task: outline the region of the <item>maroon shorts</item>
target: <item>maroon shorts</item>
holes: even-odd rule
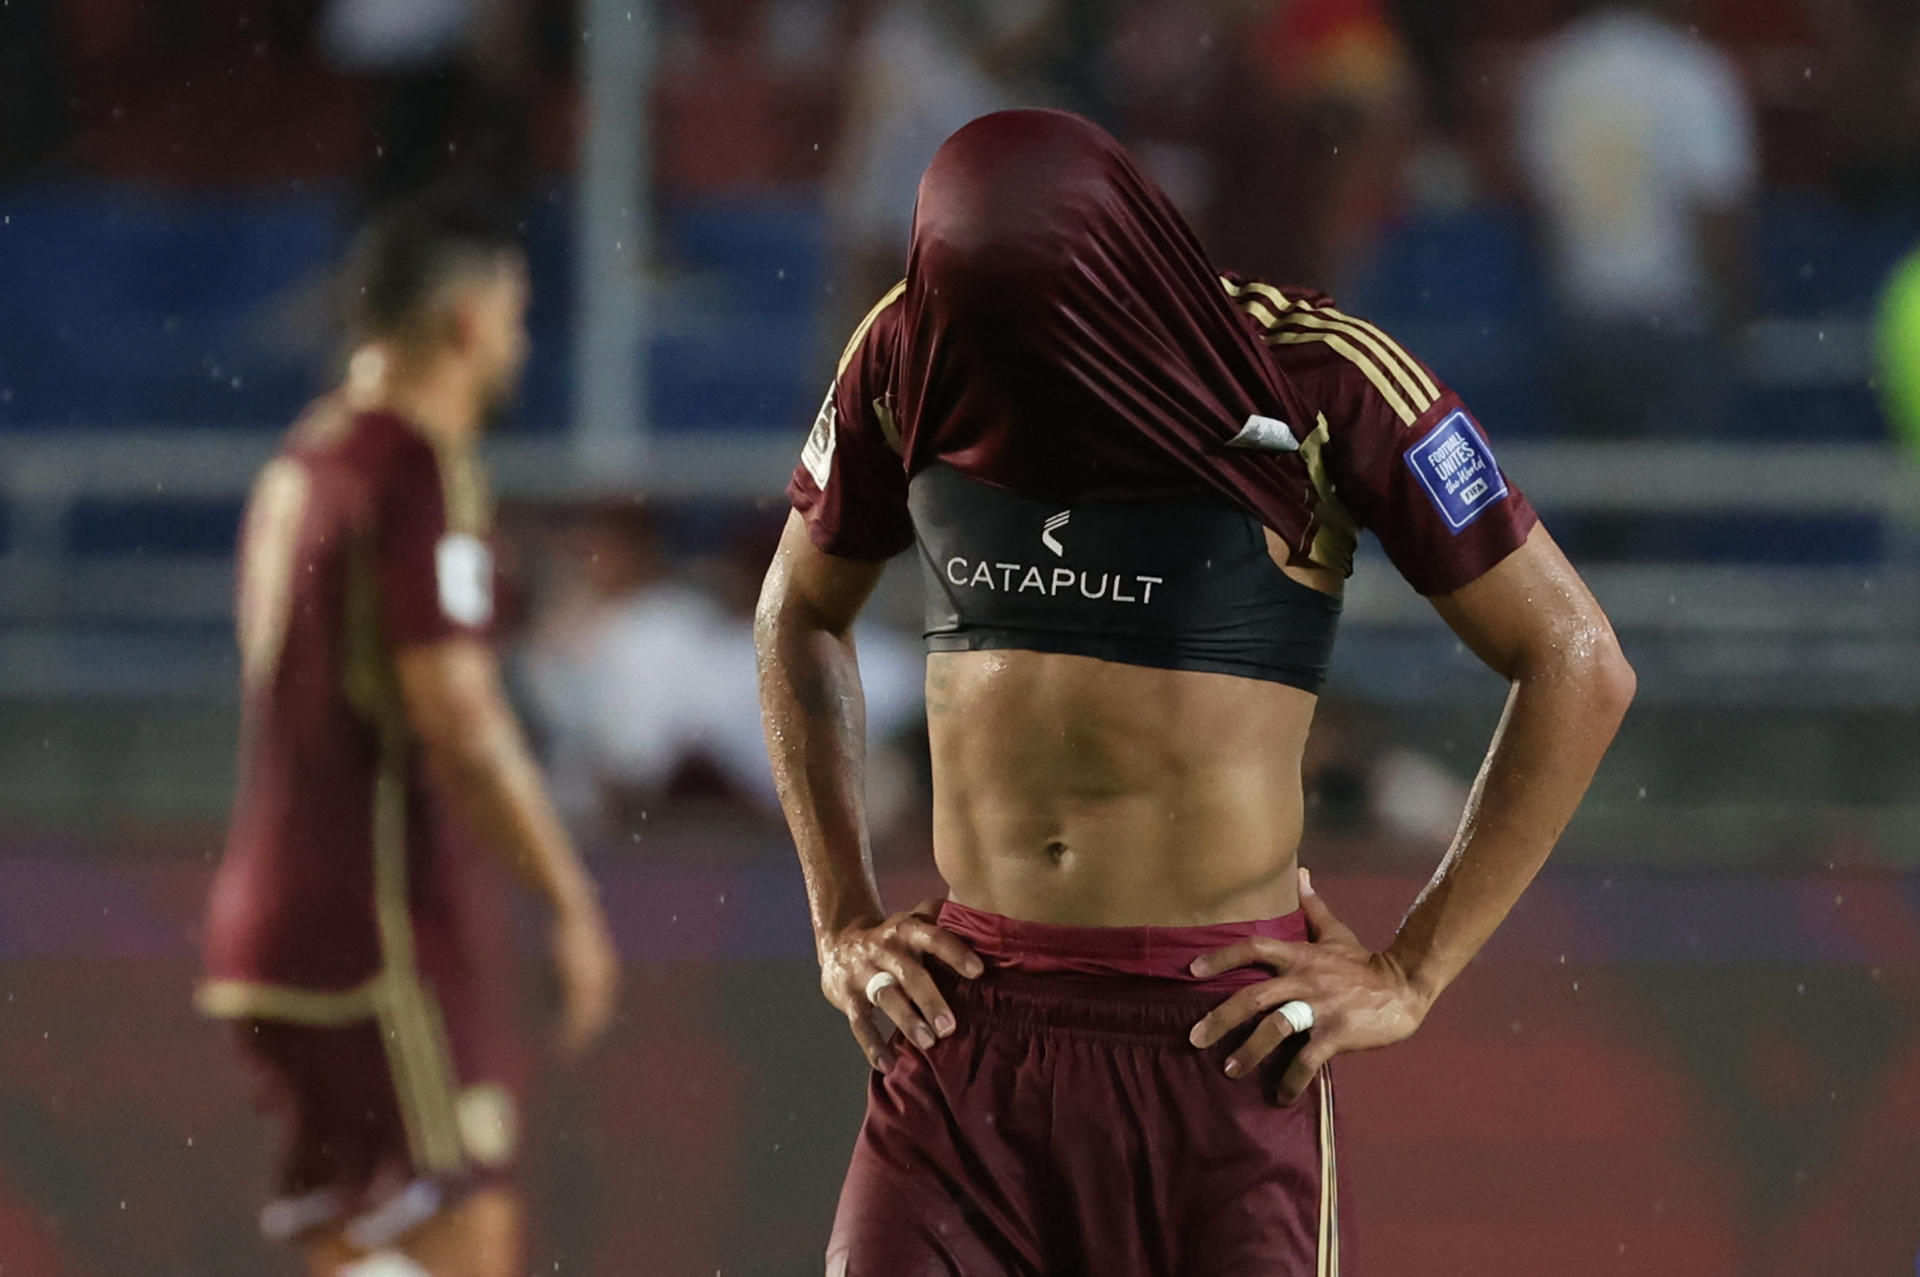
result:
[[[274,1200],[261,1212],[261,1230],[273,1240],[296,1241],[321,1229],[342,1229],[350,1242],[368,1250],[389,1244],[468,1193],[507,1174],[516,1152],[517,1106],[502,1045],[477,1019],[448,1013],[424,986],[374,1019],[334,1025],[251,1018],[235,1022],[235,1035],[255,1080],[255,1105],[281,1127]]]
[[[871,1080],[867,1112],[841,1197],[828,1250],[829,1277],[1322,1277],[1340,1272],[1340,1209],[1332,1129],[1333,1091],[1326,1072],[1297,1104],[1282,1107],[1273,1096],[1290,1051],[1278,1052],[1252,1079],[1230,1080],[1221,1068],[1237,1038],[1202,1052],[1187,1042],[1191,1026],[1235,989],[1263,977],[1252,969],[1198,982],[1185,971],[1192,958],[1254,933],[1302,941],[1302,916],[1198,928],[1072,928],[1020,922],[948,903],[940,922],[969,941],[988,968],[975,982],[935,969],[958,1020],[955,1034],[924,1053],[899,1038],[894,1069]]]

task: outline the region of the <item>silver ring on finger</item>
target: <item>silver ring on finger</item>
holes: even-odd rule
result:
[[[884,970],[875,973],[866,983],[864,990],[865,996],[869,1003],[877,1006],[877,999],[884,990],[898,985],[900,980],[892,973]]]
[[[1315,1016],[1312,1006],[1307,1002],[1297,999],[1286,1002],[1277,1008],[1277,1013],[1288,1022],[1294,1033],[1304,1033],[1314,1028]]]

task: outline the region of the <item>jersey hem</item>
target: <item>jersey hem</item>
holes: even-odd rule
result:
[[[219,979],[203,981],[195,990],[194,1005],[207,1018],[227,1020],[256,1019],[323,1027],[349,1025],[373,1019],[379,1014],[379,987],[382,977],[376,978],[349,990],[323,990],[238,980]]]

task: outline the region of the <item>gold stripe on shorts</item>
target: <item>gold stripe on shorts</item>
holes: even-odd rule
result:
[[[426,1173],[445,1173],[460,1169],[465,1159],[457,1118],[457,1085],[446,1045],[444,1026],[436,1001],[418,980],[402,976],[387,980],[380,1029],[399,1106],[416,1169]]]
[[[1317,1080],[1319,1095],[1319,1138],[1321,1158],[1320,1171],[1321,1179],[1320,1212],[1316,1277],[1339,1277],[1340,1267],[1338,1209],[1338,1178],[1335,1145],[1333,1100],[1329,1076],[1324,1066]]]

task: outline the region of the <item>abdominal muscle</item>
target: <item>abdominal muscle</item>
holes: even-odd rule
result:
[[[929,653],[927,687],[934,790],[934,850],[954,902],[1028,921],[1083,926],[1200,925],[1277,916],[1298,908],[1294,863],[1302,825],[1301,757],[1316,698],[1311,693],[1272,682],[1207,673],[1137,667],[1072,655],[1022,651]]]

